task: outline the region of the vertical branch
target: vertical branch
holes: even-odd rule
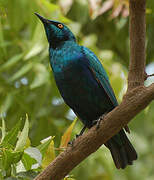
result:
[[[129,28],[130,34],[130,61],[128,79],[128,90],[144,84],[145,72],[145,35],[146,31],[145,14],[146,4],[146,0],[129,0],[130,6],[130,24]]]

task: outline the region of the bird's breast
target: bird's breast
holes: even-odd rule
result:
[[[83,59],[83,55],[79,52],[75,50],[71,50],[67,49],[66,51],[59,51],[52,55],[52,57],[50,59],[50,63],[55,77],[56,81],[61,80],[68,82],[73,80],[74,79],[80,79],[83,75],[84,70]]]
[[[84,75],[84,71],[82,66],[70,61],[69,63],[65,64],[57,65],[55,69],[54,67],[54,74],[56,81],[63,81],[63,83],[76,83],[81,80],[81,77],[82,79]]]

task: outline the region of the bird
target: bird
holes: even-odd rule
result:
[[[41,20],[42,24],[43,23],[46,35],[49,45],[49,58],[51,67],[55,81],[61,95],[65,102],[74,112],[84,125],[84,126],[79,135],[82,135],[86,128],[91,128],[101,116],[113,110],[118,104],[116,97],[112,88],[107,74],[101,63],[95,54],[89,49],[85,47],[78,44],[74,35],[68,27],[63,23],[56,21],[47,19],[37,13],[34,14]],[[128,126],[126,126],[125,130],[121,129],[118,133],[109,139],[105,144],[105,145],[110,151],[115,165],[117,169],[124,169],[128,165],[132,165],[133,161],[137,159],[137,154],[133,146],[126,135],[125,131],[129,131]]]

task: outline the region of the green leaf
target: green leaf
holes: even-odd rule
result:
[[[16,180],[19,180],[19,178],[22,180],[22,179],[25,180],[34,180],[34,179],[38,174],[38,172],[35,172],[31,170],[29,170],[29,171],[17,173],[17,175],[18,179]]]
[[[43,158],[42,165],[43,169],[47,167],[55,158],[55,151],[54,146],[54,142],[52,139],[49,145]]]
[[[68,18],[62,15],[59,16],[60,21],[67,24],[67,23],[71,23],[72,22],[71,19]]]
[[[26,141],[25,148],[25,149],[29,147],[30,147],[31,143],[30,138],[29,140],[29,136]]]
[[[20,180],[16,177],[8,177],[6,178],[4,179],[6,180]],[[25,179],[23,180],[27,180],[29,179]],[[22,180],[24,179],[19,179]]]
[[[13,128],[7,133],[3,139],[3,140],[1,144],[2,147],[15,147],[16,141],[17,141],[17,137],[19,133],[21,125],[21,121],[20,119],[14,128]]]
[[[21,77],[29,71],[30,71],[31,67],[32,69],[33,63],[27,63],[29,64],[25,64],[22,68],[21,66],[21,69],[14,74],[9,80],[10,82],[14,81],[19,78]]]
[[[28,116],[26,113],[26,119],[24,127],[21,133],[18,138],[18,140],[16,144],[16,148],[15,149],[16,151],[23,150],[25,145],[26,145],[27,139],[28,138],[29,126]]]
[[[33,46],[32,48],[31,46],[31,48],[25,56],[24,59],[26,60],[32,58],[34,56],[35,56],[40,53],[43,48],[40,43],[36,42],[35,43]]]
[[[2,135],[1,142],[2,142],[6,134],[6,130],[4,117],[3,119],[2,117],[2,128],[1,126]]]
[[[42,161],[42,155],[38,149],[33,147],[29,147],[23,151],[28,154],[38,162],[39,164],[40,165]]]
[[[13,101],[13,94],[11,93],[9,93],[6,97],[0,110],[0,113],[8,112],[7,111],[11,105]]]
[[[10,149],[3,149],[2,152],[2,159],[3,167],[5,170],[9,170],[7,169],[11,168],[11,164],[13,164],[19,162],[21,160],[22,154],[23,152],[20,151],[16,152]]]
[[[64,180],[76,180],[73,178],[69,177],[65,177]]]
[[[3,180],[4,180],[3,175],[2,169],[0,172],[0,179]]]
[[[37,163],[36,159],[32,158],[29,154],[25,153],[24,154],[22,157],[22,160],[21,160],[24,166],[27,171],[30,170],[31,170],[32,165]]]
[[[34,79],[30,86],[31,89],[37,88],[38,87],[46,83],[47,83],[47,82],[49,79],[49,73],[45,67],[44,65],[40,64],[36,64],[34,68],[35,74],[36,74]]]
[[[2,49],[5,55],[7,55],[7,52],[5,46],[2,46],[5,44],[4,35],[3,33],[4,29],[2,28],[0,28],[0,44],[2,47]],[[0,27],[2,27],[2,24],[0,20]],[[2,53],[2,52],[1,51],[1,53]]]
[[[47,140],[35,148],[39,149],[39,150],[41,153],[44,158],[45,152],[46,152],[49,145],[50,145],[51,141],[54,137],[48,137],[51,138]]]
[[[11,67],[17,63],[22,57],[23,55],[23,53],[19,53],[21,54],[18,54],[9,59],[8,61],[1,66],[0,67],[0,72],[5,70]]]
[[[57,5],[50,2],[46,0],[40,0],[40,1],[44,7],[45,7],[50,11],[54,11],[58,9],[59,9],[59,5],[58,7]]]
[[[43,50],[44,46],[43,40],[43,36],[41,33],[40,35],[41,27],[39,22],[35,29],[33,36],[30,42],[30,47],[29,45],[28,49],[25,54],[24,59],[25,60],[27,60],[37,55]]]

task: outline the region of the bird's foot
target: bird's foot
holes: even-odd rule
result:
[[[101,122],[103,118],[101,116],[97,121],[96,126],[96,130],[99,129],[100,125],[100,121]]]
[[[84,126],[79,134],[77,134],[75,138],[71,141],[68,142],[68,145],[73,146],[74,141],[83,134],[86,128],[86,126]]]
[[[82,136],[80,134],[76,134],[74,139],[68,142],[68,146],[69,146],[73,147],[74,141],[80,136]]]
[[[80,134],[76,134],[75,138],[72,140],[68,142],[68,146],[69,146],[73,147],[74,141],[80,136],[82,136]]]
[[[67,146],[69,146],[73,147],[73,146],[75,139],[73,139],[73,140],[68,142]]]
[[[101,121],[103,120],[106,114],[107,113],[104,114],[98,119],[93,122],[94,126],[96,123],[96,130],[99,129]]]
[[[80,134],[76,134],[76,138],[74,139],[76,139],[80,136],[82,136]]]

